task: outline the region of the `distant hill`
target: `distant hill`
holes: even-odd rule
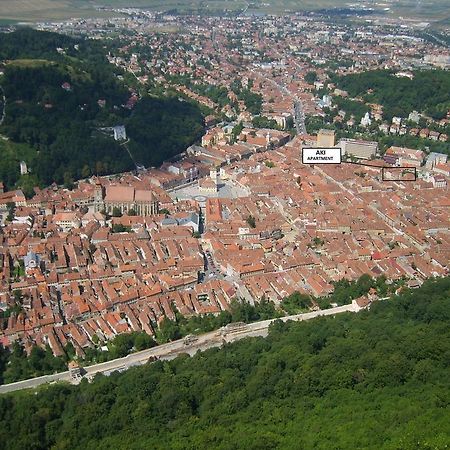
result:
[[[45,32],[40,32],[27,28],[23,28],[18,31],[11,33],[2,33],[0,41],[0,60],[29,59],[43,58],[46,59],[58,59],[62,61],[63,57],[57,50],[57,48],[68,48],[81,42],[68,36],[55,33]],[[74,49],[69,50],[69,54],[74,54]]]
[[[29,176],[38,184],[64,183],[69,184],[74,180],[94,174],[104,174],[120,172],[133,169],[134,163],[124,146],[98,129],[123,124],[130,128],[129,147],[138,164],[157,166],[167,159],[182,151],[202,135],[202,116],[199,109],[191,103],[181,102],[176,98],[144,98],[133,108],[126,107],[131,94],[119,78],[120,73],[106,60],[105,51],[99,43],[86,40],[79,40],[56,34],[24,29],[14,33],[0,35],[0,60],[4,61],[4,75],[0,80],[6,99],[5,117],[0,132],[10,139],[8,155],[0,161],[0,173],[9,188],[16,184],[30,184]],[[18,162],[23,158],[31,171],[31,175],[20,178]],[[28,151],[14,151],[14,143],[21,143],[27,147]]]
[[[274,322],[268,337],[247,339],[190,357],[179,357],[172,361],[161,361],[107,376],[97,376],[92,384],[84,381],[78,386],[60,385],[47,387],[35,394],[31,392],[0,396],[0,441],[4,450],[35,449],[231,449],[255,450],[274,449],[369,449],[416,449],[427,450],[447,448],[450,441],[450,352],[450,278],[426,281],[421,288],[372,305],[370,311],[317,319],[301,323]]]

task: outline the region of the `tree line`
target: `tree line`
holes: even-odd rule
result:
[[[438,120],[445,118],[450,105],[450,73],[445,70],[419,70],[412,72],[414,78],[396,77],[393,71],[385,70],[375,70],[340,77],[330,73],[332,82],[336,83],[339,88],[348,92],[352,98],[361,97],[367,103],[377,103],[383,105],[383,115],[389,122],[393,116],[406,117],[414,110],[430,115],[433,119]]]

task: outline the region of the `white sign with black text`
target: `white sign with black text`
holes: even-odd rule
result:
[[[302,150],[302,162],[305,164],[341,164],[341,149],[338,147],[330,147],[326,148],[318,147],[303,147]]]

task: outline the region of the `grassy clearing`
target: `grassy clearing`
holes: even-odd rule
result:
[[[20,161],[25,161],[29,167],[32,166],[37,155],[36,150],[26,144],[13,143],[0,135],[0,155],[2,162],[0,169],[0,181],[4,183],[8,189],[13,189],[18,179],[17,185],[24,186],[31,183],[36,183],[32,175],[26,175],[20,178],[19,169]]]
[[[21,67],[26,68],[24,67],[32,68],[39,67],[47,65],[52,65],[56,64],[54,62],[43,59],[15,59],[17,60],[12,60],[7,63],[9,65],[17,67]]]

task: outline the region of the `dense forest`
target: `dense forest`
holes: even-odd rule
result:
[[[135,161],[146,166],[158,166],[165,160],[183,151],[192,144],[194,140],[199,139],[203,132],[203,118],[199,108],[190,102],[182,101],[175,97],[157,99],[148,97],[141,100],[137,105],[129,118],[125,121],[128,136],[131,140],[129,147]]]
[[[4,157],[0,163],[0,174],[9,189],[17,185],[24,188],[30,194],[30,180],[20,178],[19,161],[25,160],[33,177],[32,181],[42,184],[59,183],[71,184],[73,180],[95,174],[106,174],[133,169],[136,163],[146,166],[157,166],[167,159],[182,151],[201,136],[203,123],[201,112],[194,104],[180,101],[175,97],[142,98],[133,109],[129,101],[132,94],[121,80],[121,73],[105,59],[107,50],[100,43],[56,34],[25,29],[2,35],[0,42],[0,60],[5,61],[4,74],[0,82],[6,97],[5,117],[0,132],[10,138],[9,151],[2,152]],[[99,129],[122,124],[129,126],[129,146],[133,159],[125,147],[113,139],[110,132],[103,132]],[[20,143],[27,148],[14,147],[14,143]]]
[[[428,114],[434,119],[439,120],[445,117],[450,107],[450,72],[443,70],[426,70],[413,72],[413,79],[402,77],[396,77],[393,72],[385,70],[376,70],[339,77],[331,73],[331,79],[340,88],[347,91],[351,97],[362,97],[366,103],[378,103],[384,106],[384,117],[389,120],[394,116],[407,117],[413,110]]]
[[[69,54],[73,54],[77,51],[72,47],[76,44],[84,46],[85,42],[81,40],[76,40],[68,36],[55,33],[45,32],[37,32],[28,28],[22,28],[21,30],[13,33],[2,33],[0,41],[0,60],[29,59],[35,59],[40,58],[54,60],[63,60],[62,54],[57,51],[57,48],[70,48]],[[85,49],[94,48],[95,44],[90,44]]]
[[[348,313],[301,323],[274,322],[268,338],[247,339],[189,357],[180,357],[170,362],[160,361],[107,377],[98,375],[92,384],[84,381],[79,386],[57,385],[42,389],[36,393],[23,392],[0,397],[0,440],[4,449],[142,449],[327,449],[445,449],[450,441],[450,352],[450,278],[427,280],[419,290],[407,290],[388,301],[377,302],[367,311],[356,314]]]

